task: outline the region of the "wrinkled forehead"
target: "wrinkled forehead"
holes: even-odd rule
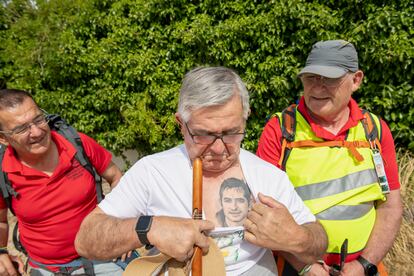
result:
[[[41,109],[37,105],[31,98],[26,98],[22,103],[0,109],[0,126],[13,126],[20,125],[31,122],[38,115],[43,113]]]

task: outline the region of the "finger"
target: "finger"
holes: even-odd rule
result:
[[[24,270],[24,265],[22,261],[19,262],[18,260],[18,270],[21,275],[23,275],[25,271]]]
[[[244,234],[244,240],[253,244],[256,244],[257,243],[257,239],[255,235],[254,235],[248,231],[245,231]]]
[[[261,193],[259,193],[258,196],[260,202],[267,206],[271,208],[275,208],[282,207],[283,205],[271,197],[269,196],[267,196]]]
[[[4,275],[17,275],[17,273],[10,258],[4,258],[2,261],[2,262],[4,269]]]
[[[188,253],[187,253],[185,254],[184,254],[180,256],[175,256],[174,259],[175,259],[179,262],[185,262],[189,259],[188,257]]]
[[[122,262],[126,262],[125,261],[127,257],[127,253],[123,253],[125,254],[122,254],[121,259]]]
[[[330,266],[328,266],[324,261],[323,264],[322,263],[324,270],[326,270],[328,273],[330,270]]]
[[[266,213],[267,211],[268,213],[269,208],[268,206],[261,203],[256,203],[254,204],[253,205],[251,211],[253,211],[259,214],[260,215],[262,215]]]
[[[194,248],[190,249],[191,250],[187,252],[186,260],[190,259],[195,253],[196,252],[201,249],[197,249],[197,248],[198,247]]]
[[[24,264],[20,257],[16,256],[11,256],[11,258],[15,263],[16,261],[18,265],[18,269],[21,275],[22,274],[24,273]]]
[[[244,225],[245,229],[252,233],[255,232],[256,228],[257,228],[256,224],[249,219],[246,219],[244,223]]]
[[[181,262],[185,262],[190,259],[193,255],[195,251],[194,247],[193,249],[192,247],[190,250],[184,253],[179,256],[174,257],[177,261]],[[196,247],[195,247],[196,249],[198,248]],[[199,248],[198,250],[200,250]]]
[[[262,215],[253,210],[252,210],[248,212],[247,217],[249,220],[256,224],[258,224],[259,221],[263,219]]]
[[[7,274],[6,273],[6,269],[0,265],[0,275],[4,276],[2,275],[9,275]]]

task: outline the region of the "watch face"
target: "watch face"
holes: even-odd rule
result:
[[[150,243],[148,239],[147,234],[149,231],[151,227],[152,221],[153,216],[141,216],[138,220],[137,224],[135,229],[138,236],[138,238],[142,245],[146,245],[144,246],[150,245]]]
[[[367,271],[369,276],[373,275],[372,276],[377,274],[378,271],[376,266],[372,264],[370,264],[369,266],[368,264]]]
[[[136,228],[136,231],[139,233],[147,233],[149,231],[151,224],[152,220],[152,216],[141,216],[138,221]]]

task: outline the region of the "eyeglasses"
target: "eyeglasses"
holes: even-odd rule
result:
[[[332,88],[340,86],[345,80],[348,75],[347,73],[344,77],[336,78],[329,78],[318,75],[315,75],[305,74],[301,76],[300,77],[304,85],[308,85],[312,86],[318,83],[325,86],[329,88]]]
[[[213,134],[203,135],[198,135],[192,134],[189,128],[188,127],[187,123],[184,123],[190,136],[195,144],[209,145],[214,143],[217,139],[219,139],[225,144],[233,144],[238,143],[242,141],[245,135],[245,132],[236,133],[224,134],[217,135]]]
[[[28,134],[30,131],[32,126],[34,125],[37,127],[44,127],[48,122],[47,115],[48,114],[44,113],[35,117],[32,122],[28,123],[18,126],[13,129],[9,131],[0,131],[0,133],[5,134],[10,136],[17,135],[23,136]]]

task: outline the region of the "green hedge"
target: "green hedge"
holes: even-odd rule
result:
[[[252,114],[249,121],[244,147],[254,151],[267,117],[298,99],[302,88],[296,76],[313,44],[320,40],[343,38],[352,41],[358,49],[361,67],[366,75],[363,87],[354,95],[362,106],[383,117],[389,124],[399,146],[414,148],[414,95],[413,90],[414,68],[412,64],[414,47],[413,25],[414,4],[409,0],[379,1],[342,0],[318,1],[282,0],[278,1],[228,0],[185,1],[181,0],[123,0],[117,1],[93,0],[64,0],[34,1],[3,1],[0,12],[0,84],[29,90],[47,111],[60,113],[80,130],[95,137],[108,148],[118,153],[125,149],[136,149],[145,154],[165,149],[181,142],[181,137],[174,119],[180,82],[185,72],[198,65],[223,65],[235,69],[245,81],[251,93]]]

